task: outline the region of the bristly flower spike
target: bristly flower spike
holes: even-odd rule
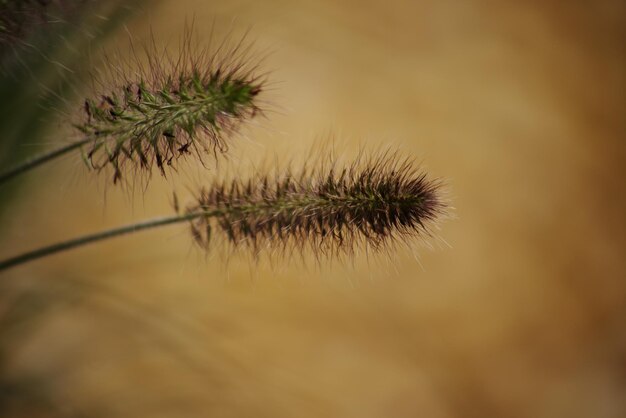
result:
[[[292,250],[304,254],[308,248],[318,259],[351,254],[363,247],[377,251],[392,251],[396,244],[410,244],[411,239],[431,236],[438,220],[446,216],[448,206],[442,195],[441,181],[428,179],[410,160],[400,158],[394,153],[386,153],[367,159],[362,158],[347,167],[338,169],[336,164],[318,165],[293,173],[289,170],[279,171],[271,175],[259,173],[246,180],[236,179],[230,181],[218,180],[198,194],[195,203],[187,208],[186,212],[167,217],[153,219],[91,234],[37,249],[5,260],[0,260],[1,271],[47,256],[122,235],[189,221],[194,240],[207,250],[215,237],[221,237],[235,249],[249,249],[255,257],[265,249],[277,250],[287,257]]]
[[[182,157],[194,154],[201,162],[204,154],[211,153],[215,156],[228,150],[232,138],[242,124],[263,113],[259,96],[265,85],[265,75],[257,72],[259,60],[253,57],[245,37],[231,47],[227,37],[216,49],[193,47],[192,27],[187,29],[177,54],[157,47],[154,41],[139,54],[132,45],[130,62],[111,63],[121,59],[108,59],[101,75],[94,75],[94,84],[100,92],[83,102],[74,124],[79,136],[75,141],[19,164],[0,174],[0,184],[34,168],[77,149],[81,149],[85,161],[90,168],[98,170],[112,168],[114,184],[121,179],[126,168],[150,173],[154,164],[165,176],[167,167],[175,168],[175,162]]]
[[[75,125],[82,135],[89,139],[85,157],[91,167],[97,169],[112,167],[114,171],[114,182],[120,179],[125,165],[131,163],[142,169],[150,169],[154,163],[165,176],[165,166],[171,166],[180,157],[194,152],[200,159],[207,151],[215,154],[227,151],[230,137],[243,121],[250,119],[260,112],[257,96],[263,88],[263,78],[252,74],[257,67],[250,64],[243,40],[230,49],[223,44],[214,52],[203,50],[193,50],[187,35],[181,52],[173,58],[168,51],[158,53],[155,46],[146,50],[148,66],[122,76],[122,82],[114,89],[95,98],[87,99],[84,103],[83,117]]]
[[[208,249],[215,232],[221,233],[234,248],[247,247],[255,254],[266,248],[282,252],[295,250],[303,253],[307,248],[317,255],[336,256],[349,254],[364,246],[375,251],[390,250],[396,243],[405,243],[412,238],[430,236],[436,220],[446,213],[447,205],[442,197],[440,181],[430,180],[408,159],[400,159],[396,153],[387,152],[368,159],[363,157],[347,167],[339,169],[334,161],[293,172],[289,169],[270,175],[258,174],[247,180],[218,181],[198,194],[196,203],[187,209],[187,213],[207,213],[191,221],[192,234],[197,243]]]

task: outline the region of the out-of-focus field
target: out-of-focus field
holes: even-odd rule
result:
[[[27,265],[4,274],[1,280],[42,292],[42,314],[12,351],[7,374],[25,388],[15,399],[15,416],[48,416],[49,402],[66,417],[78,412],[91,416],[202,417],[617,417],[626,416],[626,144],[626,12],[624,2],[488,1],[235,1],[175,0],[151,9],[144,20],[129,23],[130,33],[146,36],[152,23],[157,39],[175,42],[192,16],[200,39],[210,36],[213,21],[219,37],[230,29],[236,37],[248,29],[260,52],[270,51],[262,66],[270,71],[272,112],[237,142],[229,163],[212,164],[208,177],[261,155],[302,157],[319,138],[334,133],[335,149],[352,153],[360,147],[396,146],[421,161],[430,174],[447,179],[456,218],[442,223],[439,236],[451,245],[418,248],[419,261],[408,253],[317,265],[295,259],[253,264],[237,255],[228,262],[194,248],[186,227],[174,227],[107,242]],[[156,178],[147,191],[127,192],[94,179],[72,158],[33,173],[31,191],[12,208],[0,247],[3,256],[56,240],[154,215],[170,214],[172,189],[185,201],[201,175],[196,167],[166,181]],[[119,36],[119,48],[124,48],[126,35]]]

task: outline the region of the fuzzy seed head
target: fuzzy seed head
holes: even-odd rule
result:
[[[194,51],[187,48],[174,60],[166,53],[157,55],[156,50],[148,50],[149,67],[138,72],[139,76],[134,78],[124,75],[124,82],[115,90],[84,102],[81,120],[75,126],[81,134],[92,140],[86,151],[86,158],[89,165],[97,170],[112,166],[114,173],[114,182],[120,179],[125,165],[131,165],[136,168],[150,170],[155,163],[162,174],[166,174],[165,167],[173,165],[179,158],[193,153],[201,159],[204,154],[209,153],[216,155],[227,151],[230,138],[242,122],[250,119],[260,112],[256,97],[262,89],[262,81],[251,73],[247,68],[248,63],[239,61],[242,57],[236,55],[224,57],[208,55],[206,51]],[[235,55],[239,47],[232,49],[228,52]]]
[[[445,213],[446,207],[440,196],[440,182],[430,180],[416,169],[410,160],[401,160],[394,154],[388,153],[365,161],[360,160],[345,168],[338,169],[332,165],[310,170],[304,169],[295,174],[288,170],[271,176],[259,174],[247,180],[218,181],[198,194],[196,203],[187,209],[188,213],[204,212],[206,214],[191,221],[192,234],[196,242],[207,249],[216,233],[224,237],[234,248],[247,247],[256,255],[265,248],[281,251],[295,250],[303,252],[308,248],[314,253],[335,256],[348,254],[364,246],[377,251],[388,249],[396,243],[405,242],[412,238],[430,235],[433,222]]]

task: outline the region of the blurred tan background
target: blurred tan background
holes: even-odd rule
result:
[[[395,146],[418,159],[433,176],[446,178],[457,217],[442,224],[439,234],[449,245],[420,246],[418,261],[411,253],[321,265],[293,260],[255,265],[237,255],[228,262],[194,248],[185,226],[173,227],[108,242],[37,262],[3,274],[17,288],[31,286],[57,302],[11,356],[10,375],[35,381],[62,416],[96,416],[201,417],[620,417],[626,415],[626,187],[626,51],[626,7],[623,1],[566,2],[552,1],[248,1],[165,0],[128,26],[131,33],[146,37],[152,24],[158,39],[175,41],[191,16],[201,39],[209,36],[214,21],[217,35],[250,33],[270,74],[272,112],[239,140],[229,163],[244,164],[253,155],[296,156],[306,153],[320,136],[334,135],[336,149],[352,153],[359,147]],[[146,193],[122,191],[88,176],[76,160],[38,170],[39,186],[13,208],[0,248],[4,256],[45,243],[155,215],[170,214],[172,189],[186,202],[188,188],[197,184],[197,168],[165,181],[157,178]],[[126,34],[115,41],[124,46]]]

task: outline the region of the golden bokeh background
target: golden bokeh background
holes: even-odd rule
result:
[[[7,374],[31,382],[65,414],[98,411],[104,416],[197,417],[618,417],[626,415],[626,186],[626,51],[626,8],[624,2],[392,0],[383,1],[174,0],[147,6],[144,17],[127,23],[132,36],[147,37],[151,26],[158,41],[175,43],[192,17],[200,41],[230,33],[235,39],[248,29],[270,78],[268,117],[243,133],[227,163],[210,164],[212,176],[229,166],[246,167],[259,155],[301,158],[332,132],[335,149],[350,154],[361,148],[398,147],[403,154],[416,157],[431,175],[446,179],[455,215],[441,224],[440,241],[418,247],[418,260],[409,252],[330,263],[286,259],[255,264],[244,257],[223,258],[197,250],[184,226],[152,231],[76,250],[3,273],[1,280],[42,292],[55,303],[11,355]],[[80,162],[71,158],[32,173],[29,193],[10,208],[9,224],[2,230],[1,254],[8,255],[49,242],[156,215],[170,215],[173,189],[184,203],[200,177],[198,166],[166,180],[156,177],[147,191],[119,189],[85,172]],[[33,405],[24,416],[49,416]],[[123,33],[112,44],[123,49],[128,35]]]

